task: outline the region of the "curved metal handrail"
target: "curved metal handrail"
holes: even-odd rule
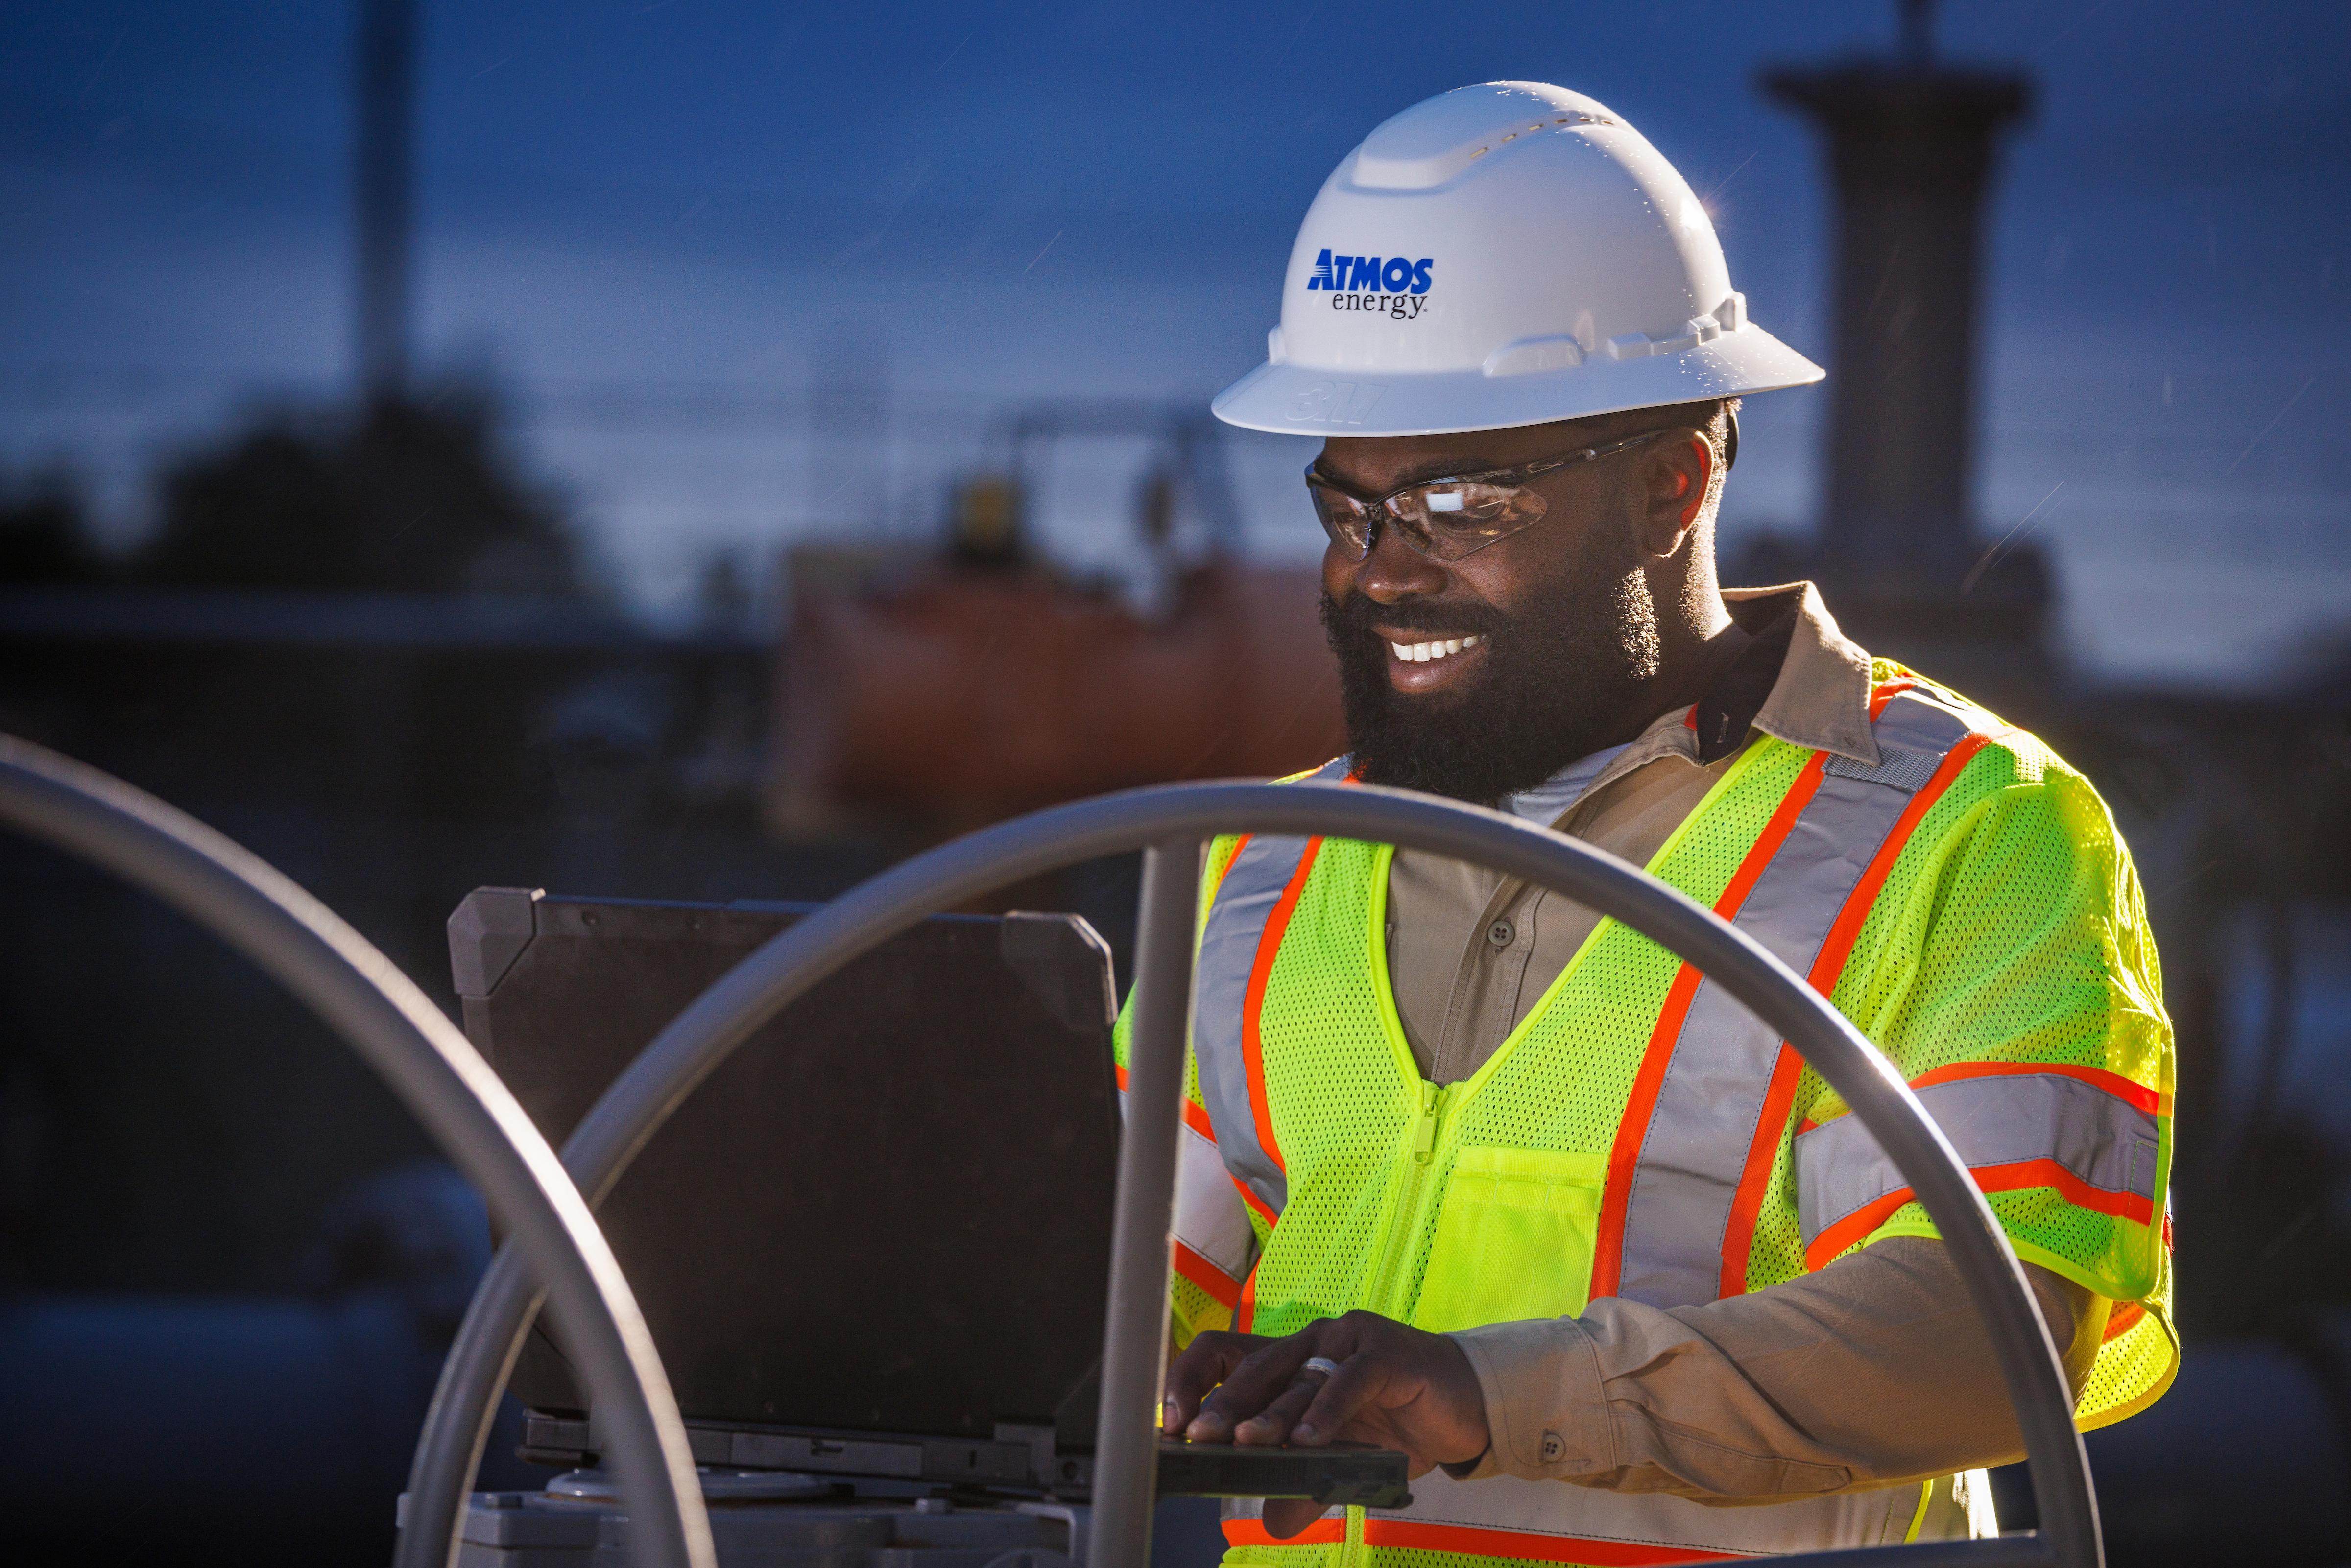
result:
[[[1593,847],[1496,812],[1415,794],[1362,787],[1215,783],[1137,789],[1056,808],[967,835],[883,873],[786,929],[737,965],[672,1021],[599,1100],[565,1145],[564,1162],[591,1203],[600,1200],[668,1114],[753,1031],[851,959],[935,910],[1071,863],[1144,847],[1147,851],[1130,1053],[1129,1132],[1123,1141],[1090,1560],[1098,1568],[1134,1568],[1147,1555],[1155,1406],[1164,1331],[1164,1271],[1191,957],[1194,868],[1200,841],[1217,833],[1325,834],[1397,845],[1479,864],[1563,894],[1654,939],[1705,972],[1800,1051],[1881,1144],[1934,1219],[1986,1327],[2021,1422],[2042,1521],[2039,1534],[1813,1555],[1855,1567],[1892,1551],[1910,1568],[1943,1562],[2103,1568],[2095,1498],[2061,1364],[2008,1239],[1959,1157],[1888,1061],[1824,999],[1753,940],[1668,885]],[[496,1396],[537,1301],[523,1259],[504,1249],[479,1288],[445,1365],[412,1470],[410,1522],[397,1568],[439,1568],[429,1543],[450,1542]]]
[[[0,821],[103,868],[180,911],[286,986],[338,1031],[398,1094],[515,1233],[508,1249],[549,1282],[564,1330],[601,1404],[608,1399],[615,1460],[642,1532],[634,1537],[644,1561],[669,1568],[716,1568],[709,1527],[682,1421],[642,1313],[588,1206],[513,1094],[444,1015],[381,953],[297,883],[218,832],[128,783],[16,737],[0,735]]]

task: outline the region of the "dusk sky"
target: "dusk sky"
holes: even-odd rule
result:
[[[426,0],[420,104],[418,358],[428,368],[488,376],[511,394],[518,450],[570,500],[633,601],[673,610],[711,549],[769,558],[786,538],[852,521],[828,509],[828,466],[796,416],[825,343],[865,356],[892,391],[890,523],[925,528],[991,414],[1044,397],[1111,395],[1201,402],[1259,360],[1294,227],[1328,169],[1380,119],[1443,89],[1493,78],[1550,79],[1594,95],[1643,130],[1708,203],[1755,319],[1835,370],[1823,333],[1826,211],[1814,138],[1754,86],[1761,68],[1889,47],[1894,7],[1870,3],[1528,5],[780,5]],[[2178,0],[2003,0],[1944,6],[1937,29],[1945,56],[2019,65],[2037,78],[2038,114],[2009,143],[1991,221],[1979,514],[1988,541],[2017,527],[2055,552],[2071,648],[2091,669],[2122,678],[2248,684],[2351,624],[2351,11],[2331,0],[2217,5]],[[118,538],[140,528],[157,456],[217,433],[256,397],[333,394],[349,376],[349,6],[338,4],[82,0],[0,7],[0,465],[68,462],[86,477]],[[1818,393],[1755,399],[1726,527],[1806,526],[1813,516]],[[1309,449],[1271,437],[1232,444],[1254,549],[1298,559],[1320,548],[1294,477]],[[1126,550],[1124,476],[1075,458],[1042,523],[1065,559],[1115,567]]]

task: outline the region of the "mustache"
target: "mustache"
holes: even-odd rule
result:
[[[1321,601],[1322,620],[1332,637],[1376,638],[1375,625],[1400,631],[1442,632],[1450,635],[1476,635],[1487,638],[1507,635],[1513,626],[1511,618],[1491,605],[1474,603],[1452,605],[1419,600],[1407,600],[1384,606],[1352,590],[1343,600],[1333,600],[1325,590]]]

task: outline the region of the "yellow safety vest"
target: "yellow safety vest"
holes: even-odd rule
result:
[[[1359,1308],[1436,1332],[1582,1312],[1589,1299],[1615,1293],[1661,1308],[1699,1303],[1785,1281],[1882,1236],[1935,1234],[1891,1163],[1794,1052],[1722,990],[1646,938],[1604,920],[1510,1036],[1468,1081],[1441,1088],[1420,1078],[1388,989],[1384,934],[1390,846],[1257,836],[1217,841],[1206,868],[1171,1292],[1179,1336],[1224,1324],[1276,1335]],[[1896,1061],[1970,1166],[2021,1253],[2118,1303],[2077,1416],[2085,1428],[2126,1416],[2158,1396],[2177,1367],[2168,1273],[2171,1049],[2134,873],[2103,803],[2035,738],[1883,660],[1872,704],[1877,766],[1757,737],[1656,853],[1646,869],[1729,919],[1809,979]],[[1295,1542],[1272,1542],[1247,1509],[1229,1511],[1228,1563],[1428,1568],[1541,1561],[1614,1568],[1978,1533],[1989,1527],[1980,1476],[1740,1509],[1507,1477],[1457,1483],[1438,1472],[1416,1480],[1411,1509],[1325,1518]]]

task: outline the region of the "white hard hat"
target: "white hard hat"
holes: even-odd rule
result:
[[[1245,428],[1289,434],[1390,436],[1501,428],[1791,387],[1821,380],[1823,371],[1748,320],[1708,215],[1680,174],[1635,131],[1594,99],[1547,83],[1499,82],[1458,89],[1407,109],[1376,128],[1326,180],[1300,230],[1284,283],[1280,325],[1270,333],[1269,361],[1223,392],[1212,404],[1217,417]]]

